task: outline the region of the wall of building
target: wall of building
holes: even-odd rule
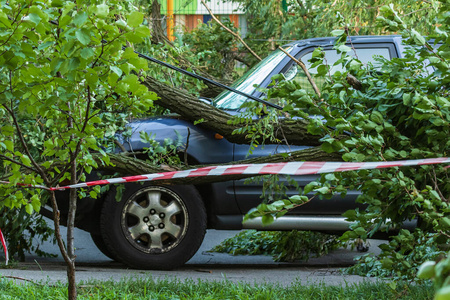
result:
[[[168,28],[167,31],[169,38],[173,39],[174,30],[180,30],[182,29],[191,30],[197,27],[199,23],[207,23],[212,19],[208,11],[202,3],[201,0],[161,0],[161,14],[167,18],[165,24]],[[221,18],[228,17],[233,22],[235,27],[241,27],[241,33],[246,33],[246,22],[244,13],[240,8],[238,4],[231,2],[224,2],[221,0],[214,0],[210,1],[205,1],[208,6],[216,17]]]

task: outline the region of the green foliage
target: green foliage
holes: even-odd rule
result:
[[[366,282],[358,284],[329,285],[325,283],[305,284],[306,281],[294,280],[287,285],[263,283],[259,284],[238,283],[227,280],[219,281],[190,280],[180,281],[182,280],[155,279],[147,276],[143,278],[125,279],[118,282],[114,281],[89,281],[82,284],[79,289],[79,297],[83,299],[197,299],[205,300],[224,299],[315,299],[374,299],[378,300],[405,299],[428,299],[432,297],[433,289],[432,285],[423,284],[413,285],[405,282],[392,287],[384,282],[372,283]],[[65,285],[61,283],[40,285],[36,284],[18,284],[13,281],[5,279],[0,279],[0,288],[2,292],[2,297],[6,299],[29,299],[31,295],[39,299],[67,299],[67,294],[65,290]]]
[[[109,159],[103,149],[107,149],[117,130],[123,127],[128,118],[149,110],[157,97],[139,82],[147,68],[147,62],[137,56],[132,49],[123,46],[141,42],[149,33],[148,27],[141,25],[144,16],[135,10],[129,1],[110,1],[106,4],[100,1],[19,1],[1,1],[0,6],[0,132],[0,179],[10,181],[9,185],[0,185],[0,208],[21,209],[4,215],[2,230],[11,243],[12,251],[22,257],[24,252],[32,250],[40,254],[39,249],[31,248],[30,239],[39,235],[46,240],[52,232],[45,230],[41,218],[23,216],[24,210],[29,214],[39,211],[47,192],[37,189],[20,188],[15,184],[54,186],[65,180],[75,183],[101,164],[109,164]],[[104,155],[100,164],[91,155],[92,150]],[[24,234],[23,230],[31,230],[30,236],[18,237]],[[93,198],[100,189],[94,189],[89,192]],[[24,224],[16,224],[19,219]],[[20,219],[13,218],[15,213]]]
[[[35,253],[40,256],[54,256],[43,251],[39,248],[42,243],[51,241],[51,242],[55,243],[54,233],[53,229],[49,228],[44,218],[36,213],[29,214],[24,208],[18,209],[12,209],[2,208],[0,211],[0,227],[5,234],[5,237],[8,247],[9,256],[13,258],[16,257],[20,260],[25,260],[25,253]]]
[[[224,241],[220,244],[214,247],[211,251],[216,252],[228,253],[234,255],[268,255],[273,257],[274,261],[285,261],[308,260],[312,254],[316,257],[327,254],[331,250],[338,248],[340,243],[335,236],[321,233],[305,231],[292,231],[288,232],[280,231],[263,231],[247,230],[241,232],[235,236]]]
[[[141,141],[150,145],[148,147],[144,147],[144,151],[148,156],[147,160],[149,160],[152,164],[159,165],[164,164],[172,166],[180,165],[181,162],[178,153],[183,150],[184,146],[181,140],[181,135],[176,131],[177,138],[176,142],[169,138],[164,139],[164,144],[162,145],[158,142],[154,140],[153,136],[145,132],[140,132]]]
[[[424,261],[434,259],[442,254],[442,250],[439,244],[435,243],[435,234],[421,232],[421,238],[417,238],[419,230],[413,234],[402,229],[400,233],[392,237],[388,244],[383,244],[379,246],[382,251],[379,256],[375,257],[369,254],[362,256],[357,259],[358,264],[347,269],[346,273],[375,277],[387,277],[392,276],[396,278],[406,278],[410,279],[415,277],[417,272],[417,267]]]
[[[229,124],[240,125],[241,127],[235,130],[232,134],[246,134],[247,139],[251,139],[249,151],[248,155],[252,154],[255,148],[266,143],[272,143],[276,144],[282,142],[275,137],[275,133],[278,128],[279,119],[282,113],[278,110],[270,110],[264,105],[258,102],[252,101],[247,101],[240,107],[244,110],[228,121]]]
[[[76,161],[80,168],[88,173],[99,165],[91,158],[90,151],[102,151],[99,147],[99,141],[111,136],[123,121],[113,117],[118,113],[137,114],[148,109],[156,97],[140,84],[139,79],[148,64],[136,55],[131,48],[121,49],[128,42],[138,42],[149,33],[148,28],[141,25],[142,14],[135,12],[128,13],[116,0],[107,5],[93,1],[43,1],[39,2],[15,1],[1,4],[0,69],[0,119],[3,125],[0,132],[0,148],[4,171],[12,185],[1,187],[0,194],[4,199],[1,204],[8,207],[25,206],[28,212],[38,211],[42,191],[30,190],[25,193],[16,190],[15,183],[51,185],[70,177],[67,166],[68,162]],[[61,169],[53,166],[61,163],[65,166]],[[103,163],[109,163],[105,154]]]
[[[190,47],[177,42],[172,46],[165,44],[151,44],[150,39],[148,38],[136,46],[136,50],[144,54],[185,69],[188,71],[193,72],[192,67],[199,64],[197,55],[192,53]],[[161,66],[161,65],[154,63],[150,63],[146,72],[146,74],[155,78],[161,82],[177,88],[183,89],[194,95],[199,95],[199,93],[205,86],[203,82],[181,73]],[[167,112],[163,109],[161,107],[155,106],[154,111],[142,111],[140,116],[159,115]]]
[[[449,80],[450,76],[449,63],[450,44],[448,32],[450,21],[447,1],[435,6],[440,8],[440,12],[432,42],[428,43],[426,39],[401,18],[392,5],[379,8],[382,14],[378,19],[381,30],[401,30],[406,45],[405,57],[389,61],[379,57],[377,66],[364,66],[357,58],[345,55],[351,48],[351,44],[345,45],[348,31],[342,30],[334,32],[339,36],[335,47],[343,55],[336,63],[345,69],[328,75],[326,63],[320,53],[316,53],[311,62],[323,71],[320,76],[327,78],[319,97],[306,90],[293,89],[289,83],[281,84],[269,93],[278,97],[282,96],[286,102],[285,111],[293,117],[300,117],[309,121],[308,131],[322,136],[322,149],[327,152],[340,152],[345,161],[359,162],[364,161],[389,161],[450,156],[450,123]],[[320,180],[305,187],[302,195],[313,192],[326,198],[337,193],[344,195],[348,189],[359,189],[363,194],[356,200],[367,205],[367,209],[347,211],[344,216],[353,223],[352,230],[345,233],[341,239],[345,241],[359,237],[365,239],[380,230],[399,229],[404,221],[419,219],[417,230],[400,230],[387,245],[382,246],[382,254],[377,258],[363,257],[359,266],[354,269],[378,275],[390,275],[400,278],[414,278],[419,264],[428,259],[433,259],[446,252],[442,246],[450,243],[449,229],[450,211],[450,184],[449,169],[442,165],[431,165],[400,168],[396,167],[382,170],[364,170],[323,175]],[[261,206],[251,212],[253,217],[263,216],[270,221],[283,209],[274,210]],[[348,76],[355,77],[361,86],[352,85]],[[309,117],[318,114],[323,118]]]
[[[256,52],[261,54],[273,50],[274,43],[283,44],[290,40],[297,40],[309,38],[329,36],[331,31],[335,29],[348,30],[353,35],[367,35],[386,34],[386,28],[377,27],[375,23],[384,5],[389,5],[393,1],[381,0],[360,1],[356,0],[349,1],[339,0],[335,1],[327,0],[304,1],[290,0],[283,1],[277,0],[234,0],[242,5],[246,13],[248,25],[248,32],[245,40]],[[402,19],[411,24],[415,24],[417,30],[427,35],[431,33],[434,25],[434,21],[439,5],[439,1],[421,1],[401,0],[395,2],[396,7],[400,10],[399,14]]]
[[[442,300],[449,299],[450,295],[450,253],[448,253],[446,257],[442,258],[438,261],[427,261],[422,264],[419,268],[417,273],[417,277],[421,279],[433,279],[435,287],[437,290],[435,297],[436,300]]]
[[[273,222],[274,218],[281,217],[291,210],[300,206],[310,201],[307,196],[294,195],[285,200],[288,189],[294,189],[301,192],[301,189],[296,181],[289,176],[283,176],[286,181],[286,183],[281,180],[279,175],[267,175],[265,176],[260,176],[246,179],[245,183],[250,184],[255,183],[262,186],[262,192],[261,196],[262,202],[257,208],[250,209],[244,217],[244,222],[249,219],[260,217],[263,224],[269,224]]]
[[[198,60],[198,68],[217,78],[230,79],[237,76],[234,72],[235,58],[239,55],[238,45],[235,38],[230,33],[226,31],[215,21],[211,21],[207,24],[202,23],[190,32],[184,32],[182,39],[183,43],[192,51],[194,52]],[[228,18],[221,21],[225,26],[237,34],[238,30]]]

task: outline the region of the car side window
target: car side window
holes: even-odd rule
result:
[[[378,62],[373,58],[381,56],[388,59],[392,58],[391,50],[390,47],[373,47],[369,48],[365,47],[366,48],[356,48],[348,53],[349,55],[359,59],[364,64],[373,63],[375,66]],[[284,74],[287,80],[296,80],[305,90],[313,91],[312,87],[302,69],[295,62],[291,65]],[[310,73],[313,77],[315,82],[319,88],[325,83],[325,77],[314,77],[317,72],[317,68],[312,68],[309,61],[312,57],[313,48],[309,49],[300,53],[299,57],[306,66]],[[332,49],[324,49],[326,62],[331,68],[330,73],[332,74],[338,71],[342,71],[343,69],[341,65],[333,66],[334,64],[341,56],[336,50]]]

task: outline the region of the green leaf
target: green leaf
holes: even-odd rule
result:
[[[334,152],[334,150],[332,146],[333,145],[328,142],[324,142],[321,146],[322,150],[328,153],[330,153]]]
[[[31,215],[33,212],[34,211],[33,208],[32,204],[29,203],[25,205],[25,209],[27,213]]]
[[[445,285],[447,286],[444,286],[438,290],[437,291],[435,295],[434,300],[446,300],[450,299],[450,285]]]
[[[79,27],[85,23],[88,17],[87,13],[83,12],[78,12],[73,19],[73,24],[74,24],[78,27]]]
[[[121,69],[116,66],[112,66],[114,65],[110,66],[110,70],[112,71],[120,77],[120,75],[121,77],[123,73]]]
[[[417,277],[421,279],[429,279],[435,276],[435,268],[436,262],[432,261],[429,261],[425,262],[420,266],[418,271],[417,273]]]
[[[57,7],[59,8],[64,6],[64,4],[63,0],[52,0],[51,3],[51,7]]]
[[[76,31],[75,35],[78,41],[84,45],[86,45],[91,41],[90,36],[90,32],[85,28],[83,28]]]
[[[196,120],[194,121],[194,125],[197,125],[202,123],[205,122],[204,118],[200,118],[202,119]]]
[[[4,25],[8,28],[11,28],[11,24],[8,18],[7,14],[6,14],[2,11],[0,11],[0,23]]]
[[[352,50],[353,49],[345,45],[341,45],[337,47],[337,50],[340,52],[346,53]]]
[[[316,182],[311,182],[307,184],[304,189],[304,194],[308,194],[309,193],[320,184]]]
[[[262,216],[262,224],[265,225],[269,225],[274,222],[274,217],[270,214],[266,214]]]
[[[325,176],[324,176],[327,181],[332,181],[337,179],[335,175],[336,174],[330,173],[329,174],[325,174]]]
[[[40,23],[41,19],[41,18],[38,14],[32,13],[31,12],[28,16],[30,20],[31,21],[36,25],[38,25]]]
[[[137,34],[136,33],[135,31],[131,31],[125,34],[125,38],[129,41],[133,43],[138,43],[142,41],[142,37]]]
[[[68,65],[68,69],[66,70],[70,71],[74,70],[78,68],[80,64],[80,61],[78,57],[75,57],[70,59]]]
[[[362,63],[356,60],[352,60],[350,63],[349,69],[353,71],[359,71],[361,69],[362,65]]]
[[[96,72],[92,69],[88,69],[87,73],[86,74],[85,78],[89,86],[93,89],[97,88],[98,78],[97,72]]]
[[[41,208],[41,203],[39,199],[38,195],[33,195],[31,199],[31,204],[32,206],[34,211],[39,212]]]
[[[353,230],[358,236],[364,236],[366,234],[366,230],[364,228],[360,227],[357,228]]]
[[[84,59],[88,60],[90,58],[94,55],[94,50],[91,48],[83,48],[80,52],[80,56]]]
[[[148,27],[142,26],[138,26],[134,31],[136,36],[142,38],[149,37],[151,35],[150,30]]]
[[[127,23],[122,19],[120,19],[115,22],[118,27],[125,28],[127,27]]]
[[[420,45],[425,45],[426,41],[424,37],[415,30],[413,28],[411,31],[411,34],[414,40]]]
[[[143,19],[144,15],[140,12],[136,11],[133,11],[128,15],[127,20],[128,25],[134,28],[137,27],[143,23]]]
[[[330,192],[330,189],[327,187],[321,187],[321,188],[314,190],[317,192],[321,194],[326,194]]]
[[[345,30],[344,30],[336,29],[338,30],[333,30],[331,33],[332,36],[340,36],[345,33]]]
[[[31,166],[31,162],[30,158],[26,155],[21,155],[23,156],[20,156],[21,161],[24,165],[29,166]]]
[[[55,43],[52,41],[48,41],[44,43],[43,43],[38,46],[38,50],[43,50],[53,45]]]
[[[4,143],[6,147],[7,150],[13,152],[14,152],[14,144],[13,142],[9,140],[5,140]]]
[[[450,219],[446,217],[443,217],[440,219],[440,223],[444,229],[445,228],[450,229]]]
[[[108,16],[109,12],[109,6],[106,4],[99,4],[101,5],[97,5],[95,14],[96,13],[98,17],[102,18],[106,18]]]

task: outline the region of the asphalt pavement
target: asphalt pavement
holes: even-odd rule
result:
[[[162,279],[220,281],[243,282],[251,284],[270,283],[289,285],[295,281],[304,284],[311,284],[324,283],[332,285],[344,285],[366,281],[373,281],[377,279],[351,275],[343,275],[341,271],[343,267],[354,264],[354,258],[362,254],[355,250],[347,249],[338,249],[321,258],[312,258],[306,262],[282,263],[274,262],[271,257],[262,255],[254,256],[234,256],[222,253],[213,253],[208,251],[225,239],[234,236],[239,231],[226,231],[208,230],[204,241],[200,249],[184,266],[171,271],[135,270],[114,261],[103,255],[95,246],[88,233],[77,229],[75,238],[76,252],[76,281],[82,283],[92,280],[115,280],[152,277],[154,279]],[[21,282],[46,282],[50,283],[67,281],[65,264],[60,255],[55,258],[44,258],[33,255],[28,255],[25,262],[15,263],[11,269],[0,269],[0,275]],[[40,245],[40,249],[50,253],[59,254],[59,250],[56,245],[49,243],[44,245]],[[374,254],[379,253],[378,245],[386,241],[371,240],[369,252]],[[65,235],[65,229],[61,232]]]

